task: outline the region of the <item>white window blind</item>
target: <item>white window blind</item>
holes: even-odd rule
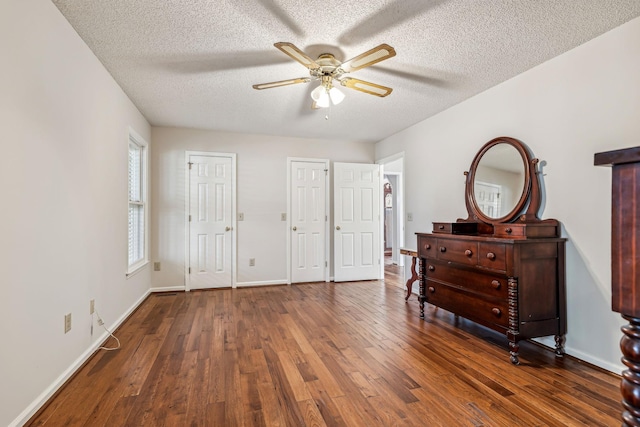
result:
[[[146,233],[146,192],[145,186],[146,147],[142,144],[138,143],[134,138],[130,138],[129,144],[128,169],[128,261],[129,269],[145,261],[146,257],[145,249]]]

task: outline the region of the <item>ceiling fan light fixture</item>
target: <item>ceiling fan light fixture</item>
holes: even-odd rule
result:
[[[344,100],[345,96],[345,94],[341,91],[335,87],[332,87],[329,91],[329,96],[333,104],[336,105],[340,103]]]
[[[318,102],[319,100],[326,91],[326,90],[322,84],[317,87],[311,92],[311,97],[314,101]]]
[[[320,86],[319,89],[321,89],[319,98],[316,101],[315,99],[317,107],[322,108],[328,108],[330,105],[330,98],[329,94],[323,86]]]
[[[331,86],[326,86],[325,84],[321,84],[311,92],[311,97],[316,104],[316,107],[323,108],[328,108],[331,104],[336,105],[340,103],[344,100],[345,96],[343,92],[336,88]]]

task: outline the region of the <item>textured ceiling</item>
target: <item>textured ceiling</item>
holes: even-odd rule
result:
[[[152,125],[169,126],[300,137],[378,141],[581,44],[640,15],[640,0],[333,0],[315,1],[285,0],[52,0]],[[310,92],[318,83],[300,84],[259,91],[252,89],[252,84],[309,76],[308,70],[272,46],[276,42],[291,42],[315,59],[320,54],[328,52],[345,61],[384,42],[396,48],[397,56],[350,74],[354,77],[394,88],[386,99],[345,88],[346,101],[328,110],[311,110]]]

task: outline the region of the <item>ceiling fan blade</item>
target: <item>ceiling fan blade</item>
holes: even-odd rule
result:
[[[274,46],[283,52],[309,69],[315,69],[320,67],[319,65],[301,50],[291,43],[283,42],[279,42],[274,44]]]
[[[393,89],[388,87],[357,79],[353,78],[346,77],[340,80],[341,85],[353,89],[373,95],[381,97],[385,97],[391,93]]]
[[[299,78],[280,81],[266,83],[258,84],[253,85],[252,87],[257,90],[260,90],[289,85],[301,83],[307,83],[312,79],[304,77],[306,78]]]
[[[382,44],[374,48],[345,62],[341,66],[342,70],[346,73],[355,71],[369,66],[392,57],[396,55],[394,48],[386,44]]]

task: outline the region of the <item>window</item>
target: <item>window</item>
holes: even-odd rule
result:
[[[128,159],[128,273],[131,273],[145,264],[147,260],[147,222],[146,183],[147,147],[144,141],[130,132],[129,140]]]

